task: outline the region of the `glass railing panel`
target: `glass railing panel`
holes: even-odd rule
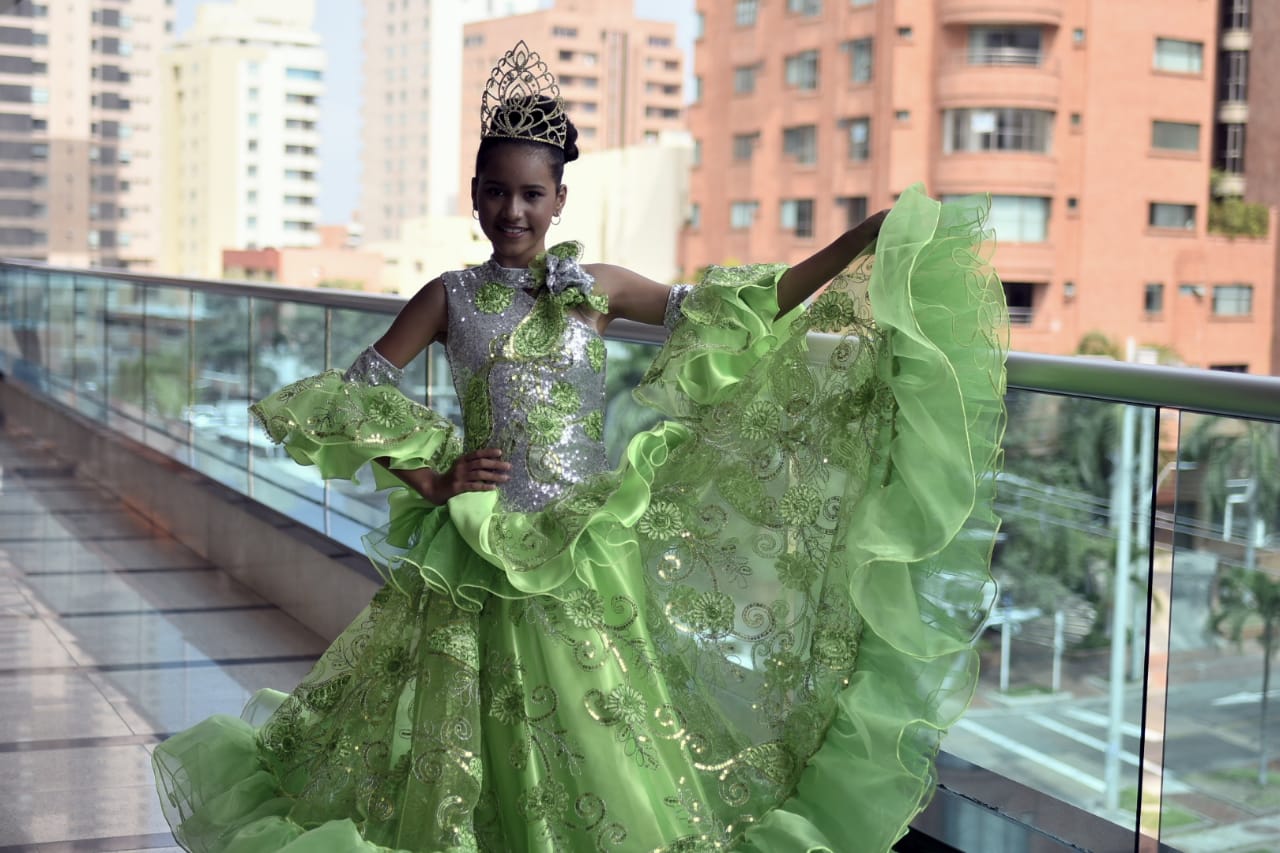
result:
[[[186,288],[164,287],[150,287],[145,292],[143,302],[144,326],[144,355],[142,367],[144,379],[144,407],[146,423],[146,443],[164,453],[191,465],[188,425],[185,417],[192,404],[193,378],[191,352],[193,319],[192,310],[192,291]]]
[[[249,458],[253,437],[248,410],[251,401],[250,360],[251,331],[250,320],[250,299],[246,296],[196,291],[192,295],[192,374],[194,381],[190,403],[181,414],[190,436],[193,466],[207,475],[241,492],[248,491]]]
[[[426,374],[427,380],[426,396],[427,404],[432,410],[452,421],[460,429],[462,425],[461,406],[453,385],[452,376],[445,348],[439,345],[432,345],[426,353],[427,370]],[[414,399],[424,399],[415,395]]]
[[[351,309],[334,309],[329,310],[329,353],[327,367],[345,370],[365,348],[373,344],[388,328],[394,315]]]
[[[138,441],[144,440],[144,294],[147,288],[129,281],[111,279],[106,281],[106,301],[104,319],[106,326],[106,365],[108,400],[107,423],[114,429]]]
[[[74,332],[75,294],[75,278],[71,273],[53,272],[46,277],[47,297],[45,325],[43,337],[45,342],[44,351],[47,387],[49,395],[65,404],[70,404],[74,396],[75,351],[77,344]]]
[[[360,537],[367,531],[384,523],[387,516],[386,495],[376,492],[372,472],[367,469],[361,473],[359,482],[332,480],[328,482],[328,511],[326,533],[356,550],[360,548]],[[342,309],[330,309],[329,367],[344,371],[365,348],[374,343],[387,329],[394,314]],[[410,398],[425,404],[427,400],[427,354],[421,353],[406,367],[401,389]]]
[[[13,370],[18,350],[15,305],[20,300],[23,283],[23,271],[10,267],[2,267],[0,271],[0,370],[8,372]]]
[[[617,465],[629,439],[639,432],[656,424],[661,419],[654,411],[636,402],[632,394],[657,353],[656,345],[619,341],[607,341],[607,352],[605,439],[610,464]]]
[[[1129,830],[1135,829],[1139,791],[1147,606],[1149,508],[1141,496],[1149,493],[1156,461],[1156,420],[1154,410],[1105,402],[1011,390],[1004,470],[998,482],[996,509],[1003,522],[991,566],[998,585],[997,603],[978,643],[982,661],[980,686],[970,711],[954,727],[942,746],[950,754],[1093,813]]]
[[[249,398],[255,401],[294,381],[324,371],[326,362],[326,310],[324,306],[299,303],[280,299],[254,298],[252,302],[250,334],[253,356]],[[283,448],[273,443],[255,422],[249,425],[250,467],[252,475],[249,493],[256,500],[314,529],[325,530],[325,484],[314,467],[299,465],[288,456]]]
[[[1280,725],[1276,685],[1270,678],[1280,619],[1280,423],[1184,413],[1179,432],[1176,498],[1166,510],[1176,545],[1172,573],[1167,674],[1167,704],[1163,738],[1164,775],[1159,828],[1161,841],[1179,850],[1224,849],[1205,845],[1240,837],[1240,850],[1275,849],[1280,833],[1273,828],[1280,813]]]
[[[47,330],[46,293],[48,273],[43,271],[27,271],[15,275],[9,301],[10,331],[13,339],[12,366],[15,378],[41,390],[46,388],[44,341]]]
[[[76,275],[74,289],[74,312],[72,327],[75,342],[74,387],[73,405],[80,412],[96,420],[106,420],[108,377],[107,319],[106,308],[107,285],[105,280],[93,275]]]

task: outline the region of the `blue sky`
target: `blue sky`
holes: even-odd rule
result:
[[[323,222],[338,223],[347,221],[358,202],[360,165],[359,160],[359,118],[361,75],[360,45],[362,8],[361,0],[316,0],[317,27],[328,53],[327,91],[321,119],[321,189],[319,201]],[[636,13],[645,18],[676,21],[680,41],[691,58],[694,23],[694,0],[635,0]],[[201,0],[175,0],[176,31],[183,34],[193,23]]]

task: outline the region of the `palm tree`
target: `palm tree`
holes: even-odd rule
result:
[[[1280,578],[1257,569],[1257,521],[1274,530],[1280,519],[1280,487],[1274,474],[1280,467],[1280,431],[1275,425],[1254,421],[1215,417],[1202,419],[1187,432],[1181,443],[1182,460],[1194,462],[1203,470],[1201,501],[1208,519],[1224,518],[1223,539],[1229,541],[1233,532],[1224,524],[1231,483],[1247,483],[1244,565],[1227,568],[1219,578],[1217,604],[1211,619],[1211,629],[1241,644],[1246,624],[1257,620],[1262,622],[1263,672],[1260,712],[1260,748],[1259,785],[1268,784],[1267,723],[1271,661],[1280,621]]]
[[[1258,618],[1262,623],[1263,671],[1260,716],[1260,732],[1259,785],[1264,787],[1268,781],[1267,721],[1271,664],[1277,629],[1280,625],[1280,578],[1274,578],[1264,572],[1236,566],[1226,570],[1219,578],[1216,610],[1211,618],[1211,628],[1215,633],[1224,634],[1237,643],[1242,643],[1245,626]]]

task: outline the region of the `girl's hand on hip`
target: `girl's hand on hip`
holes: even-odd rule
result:
[[[419,491],[431,502],[440,506],[458,494],[474,491],[490,491],[509,480],[510,463],[501,460],[502,451],[495,448],[485,448],[462,455],[446,472],[435,473],[426,489],[419,487]]]

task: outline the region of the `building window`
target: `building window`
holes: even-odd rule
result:
[[[815,163],[817,158],[816,143],[816,125],[804,125],[783,129],[783,156],[791,159],[800,164],[810,164]]]
[[[748,161],[752,159],[754,150],[758,143],[760,135],[758,131],[744,134],[734,134],[732,140],[732,156],[734,161]]]
[[[1034,318],[1037,285],[1031,283],[1011,282],[1005,281],[1003,287],[1011,326],[1028,326],[1032,325]]]
[[[847,131],[848,147],[848,159],[859,162],[867,161],[870,156],[870,119],[866,117],[845,119],[843,125]]]
[[[701,12],[697,12],[695,16],[695,31],[694,35],[695,39],[702,39],[705,34],[705,14]]]
[[[700,205],[697,203],[691,203],[688,221],[688,226],[693,229],[698,229],[700,226]]]
[[[781,205],[781,225],[784,230],[792,231],[796,237],[812,237],[814,233],[814,219],[813,215],[814,203],[812,199],[794,199],[783,201]]]
[[[818,52],[814,49],[787,57],[785,61],[785,80],[787,85],[791,87],[809,90],[816,89],[818,84]]]
[[[821,14],[821,0],[787,0],[787,10],[789,13],[798,14],[809,16],[816,16]]]
[[[755,201],[740,201],[731,203],[730,214],[730,228],[737,230],[749,229],[753,225],[758,209],[759,204]]]
[[[1144,310],[1147,315],[1158,315],[1162,313],[1164,305],[1163,301],[1164,293],[1164,287],[1163,283],[1146,283],[1144,291]]]
[[[910,110],[899,110],[895,112],[895,120],[902,123],[910,121],[911,115]]]
[[[464,48],[476,47],[484,44],[485,37],[483,33],[478,33],[474,34],[467,34],[464,38]]]
[[[758,0],[735,0],[734,13],[735,11],[735,24],[738,26],[751,26],[756,23],[758,14]]]
[[[843,209],[845,228],[850,229],[855,227],[867,218],[868,212],[868,200],[866,196],[838,197],[836,201],[838,206]]]
[[[577,29],[573,27],[557,26],[553,28],[552,33],[554,37],[571,38],[576,38],[578,34]]]
[[[1042,61],[1042,33],[1040,27],[1026,26],[1007,26],[997,27],[975,26],[969,29],[967,60],[969,65],[1026,66],[1039,66]]]
[[[1157,70],[1176,73],[1199,74],[1203,72],[1203,42],[1163,38],[1157,38],[1154,57],[1154,68]]]
[[[1244,162],[1247,125],[1234,123],[1217,125],[1218,143],[1218,165],[1224,172],[1234,175],[1244,174],[1245,166]]]
[[[669,37],[652,35],[648,39],[648,43],[649,47],[660,48],[668,48],[672,46],[672,41]]]
[[[1248,83],[1249,51],[1224,51],[1220,57],[1222,88],[1221,96],[1223,100],[1235,102],[1245,102],[1248,98]]]
[[[957,109],[944,111],[944,151],[948,153],[987,151],[1018,151],[1040,153],[1049,153],[1051,146],[1053,113],[1049,111],[1014,108],[993,108],[989,109]]]
[[[1253,284],[1214,284],[1213,289],[1213,316],[1248,316],[1253,314]]]
[[[1222,5],[1223,18],[1222,25],[1225,30],[1249,30],[1251,25],[1250,14],[1251,0],[1225,0]]]
[[[845,43],[845,49],[850,55],[850,78],[852,82],[861,84],[871,82],[873,74],[873,39],[868,37],[854,40]]]
[[[759,69],[759,65],[750,65],[735,67],[733,77],[733,88],[735,94],[748,94],[755,91],[756,80]]]
[[[1212,306],[1212,311],[1215,316],[1249,316],[1252,312],[1252,306],[1253,286],[1248,284],[1213,285]]]
[[[1151,203],[1149,207],[1149,226],[1156,228],[1163,228],[1185,230],[1194,230],[1196,226],[1196,205],[1160,203]]]
[[[312,81],[322,81],[322,72],[317,69],[286,68],[286,76],[288,79]]]
[[[1186,123],[1155,120],[1152,125],[1152,147],[1156,149],[1176,151],[1195,152],[1199,149],[1200,124],[1196,123]]]
[[[1051,199],[1047,197],[1002,195],[994,195],[991,199],[991,211],[987,226],[995,230],[1000,240],[1015,243],[1032,243],[1047,241]],[[962,196],[944,196],[944,201],[959,201]]]

